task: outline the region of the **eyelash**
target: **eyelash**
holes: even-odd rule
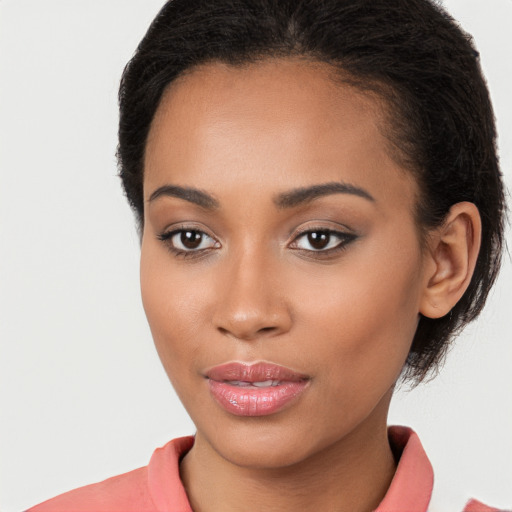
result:
[[[218,245],[218,242],[211,236],[201,229],[193,227],[188,227],[184,226],[161,234],[156,237],[165,244],[170,252],[177,257],[182,258],[199,257],[205,254],[205,252],[215,247],[211,247],[200,249],[195,249],[185,250],[177,248],[172,242],[174,236],[188,232],[198,234],[203,237],[205,236],[211,239],[214,243],[214,245]]]
[[[313,258],[329,258],[346,249],[346,246],[358,237],[354,234],[335,230],[323,227],[319,228],[308,228],[298,233],[290,244],[290,248]],[[186,227],[184,226],[158,235],[157,238],[165,244],[170,252],[177,257],[182,258],[200,257],[206,254],[210,249],[218,248],[219,242],[202,230],[197,228]],[[213,241],[213,246],[200,249],[193,249],[185,250],[177,248],[172,242],[174,236],[185,233],[185,232],[194,233],[202,237],[206,236]],[[297,247],[298,241],[314,233],[338,238],[339,242],[333,247],[326,249],[306,249]]]
[[[349,244],[358,237],[354,234],[323,227],[312,228],[310,227],[305,229],[297,234],[292,242],[291,248],[304,254],[312,258],[323,258],[327,259],[345,250]],[[303,249],[299,247],[292,247],[300,240],[314,233],[326,235],[330,237],[336,237],[339,241],[335,246],[327,249]]]

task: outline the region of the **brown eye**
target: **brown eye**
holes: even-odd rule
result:
[[[292,245],[293,249],[299,249],[304,251],[317,252],[329,252],[330,250],[341,249],[348,243],[356,238],[354,234],[335,231],[327,229],[317,229],[304,232],[295,239]]]
[[[311,232],[307,234],[307,239],[312,248],[318,250],[325,249],[329,244],[331,237],[329,232],[321,231],[314,231],[316,232]]]
[[[214,239],[201,230],[195,229],[188,229],[177,229],[161,235],[158,238],[168,246],[171,251],[178,253],[198,253],[205,250],[219,247],[219,243]]]
[[[190,249],[197,249],[201,245],[203,234],[198,231],[182,231],[179,237],[181,243],[185,248]]]

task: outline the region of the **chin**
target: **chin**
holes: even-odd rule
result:
[[[237,466],[249,469],[277,469],[296,465],[306,460],[335,443],[337,439],[324,438],[300,422],[294,421],[284,425],[277,416],[264,418],[244,418],[228,426],[222,426],[217,423],[218,427],[213,433],[210,428],[205,431],[198,430],[198,435],[205,441],[225,460]]]
[[[250,469],[267,469],[269,470],[292,466],[304,460],[307,456],[303,451],[303,447],[289,439],[286,441],[277,437],[274,439],[242,440],[238,441],[231,439],[226,442],[214,447],[223,458],[229,462],[239,467]]]

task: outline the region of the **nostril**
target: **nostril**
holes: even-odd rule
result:
[[[221,334],[234,337],[234,338],[244,340],[252,340],[260,336],[264,336],[268,333],[273,333],[279,330],[277,327],[270,326],[257,329],[253,330],[252,329],[246,330],[239,328],[241,327],[231,329],[219,326],[218,330]]]

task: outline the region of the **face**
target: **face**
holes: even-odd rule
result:
[[[197,428],[196,444],[208,445],[225,459],[242,466],[277,467],[293,464],[344,442],[356,433],[384,426],[392,388],[406,359],[418,321],[418,313],[425,280],[418,233],[413,214],[417,189],[414,180],[392,159],[385,136],[382,109],[377,99],[330,80],[328,66],[290,59],[268,61],[238,68],[218,63],[207,64],[181,77],[167,90],[153,122],[146,150],[144,183],[145,213],[141,262],[142,298],[154,340],[165,370]]]

